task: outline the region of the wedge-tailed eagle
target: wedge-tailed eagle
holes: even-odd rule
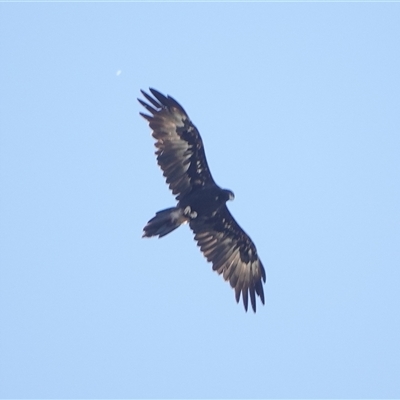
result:
[[[203,142],[198,131],[181,105],[170,96],[165,96],[154,89],[150,89],[152,96],[143,91],[140,91],[148,102],[138,99],[140,103],[151,115],[140,113],[149,123],[155,142],[157,161],[169,186],[178,201],[177,206],[157,212],[144,228],[143,237],[163,237],[183,224],[187,222],[194,233],[194,237],[203,254],[213,267],[234,289],[237,303],[242,298],[245,309],[247,312],[249,293],[252,307],[256,313],[256,295],[264,302],[263,283],[266,279],[265,271],[253,242],[237,223],[226,206],[226,202],[234,198],[233,192],[219,187],[215,182],[210,172],[206,159]]]

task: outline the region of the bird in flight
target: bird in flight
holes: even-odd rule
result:
[[[165,96],[154,89],[150,89],[152,96],[142,90],[141,93],[148,102],[138,99],[139,103],[146,109],[149,114],[140,113],[148,122],[155,140],[157,161],[169,186],[177,201],[177,206],[158,211],[144,228],[143,237],[157,236],[161,238],[174,230],[184,223],[188,223],[201,250],[207,261],[211,262],[213,270],[218,271],[234,290],[237,303],[242,298],[245,310],[247,311],[249,295],[253,311],[256,312],[256,295],[264,302],[263,284],[266,280],[265,271],[254,244],[250,238],[237,223],[226,206],[226,201],[235,199],[232,191],[220,188],[215,182],[211,174],[206,158],[202,139],[199,132],[181,105],[170,96]]]

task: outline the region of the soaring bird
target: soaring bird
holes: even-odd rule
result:
[[[197,129],[181,105],[170,96],[166,96],[154,89],[149,88],[152,96],[142,90],[142,94],[147,101],[137,99],[149,114],[140,113],[149,123],[155,142],[157,161],[162,170],[167,183],[175,196],[178,205],[157,212],[144,228],[143,237],[157,236],[161,238],[174,230],[184,223],[188,223],[205,258],[212,263],[212,268],[226,279],[234,290],[237,303],[242,298],[245,310],[247,311],[249,295],[253,311],[256,312],[256,294],[264,302],[263,284],[266,280],[265,270],[259,257],[254,243],[234,219],[227,207],[226,202],[235,198],[233,192],[218,186],[212,176],[206,158],[202,139]]]

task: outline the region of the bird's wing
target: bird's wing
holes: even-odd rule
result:
[[[249,293],[253,310],[256,311],[256,293],[264,304],[263,282],[267,281],[264,268],[257,254],[256,248],[253,242],[237,223],[225,205],[212,218],[204,219],[194,219],[190,221],[190,226],[195,234],[195,239],[197,243],[207,260],[213,264],[213,269],[223,276],[225,280],[229,281],[232,287],[235,291],[236,301],[239,302],[241,294],[244,306],[247,312]]]
[[[210,184],[215,184],[210,172],[206,159],[202,140],[197,129],[193,124],[183,108],[176,100],[169,96],[167,97],[154,89],[150,89],[153,97],[143,91],[141,91],[148,103],[138,99],[140,103],[151,115],[140,113],[145,119],[149,121],[149,126],[153,130],[152,134],[156,141],[155,145],[157,149],[156,152],[158,163],[162,170],[167,183],[178,201],[193,190],[199,189]]]

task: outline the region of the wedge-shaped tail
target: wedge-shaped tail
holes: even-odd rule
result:
[[[161,238],[171,232],[177,228],[182,224],[188,221],[188,219],[184,214],[182,209],[177,207],[173,207],[157,212],[155,216],[150,220],[148,222],[144,229],[143,237],[148,237],[157,236]]]

